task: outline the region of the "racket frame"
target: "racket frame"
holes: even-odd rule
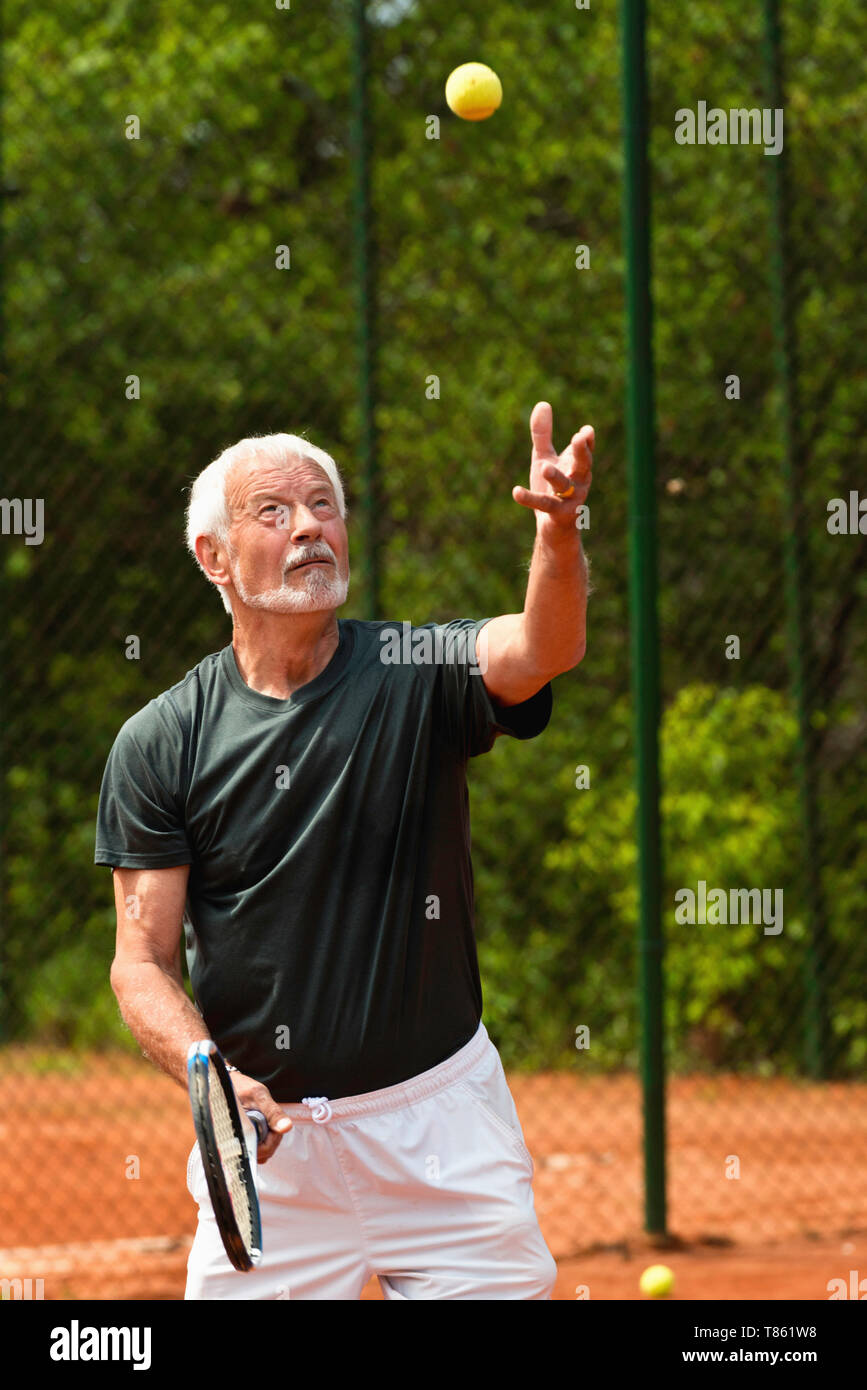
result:
[[[225,1250],[234,1268],[241,1272],[250,1272],[260,1260],[262,1248],[261,1225],[255,1177],[244,1132],[238,1100],[224,1061],[215,1043],[207,1039],[190,1046],[187,1059],[188,1085],[197,1139],[211,1202]],[[247,1248],[239,1226],[221,1161],[209,1101],[211,1087],[220,1086],[228,1108],[234,1133],[240,1144],[242,1179],[249,1195],[252,1236],[251,1249]],[[270,1128],[260,1111],[245,1112],[253,1124],[260,1142]]]

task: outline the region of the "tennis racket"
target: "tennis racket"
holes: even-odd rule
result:
[[[191,1045],[188,1054],[188,1084],[195,1128],[212,1205],[226,1253],[236,1270],[250,1271],[261,1257],[261,1224],[254,1172],[244,1133],[240,1108],[224,1061],[215,1043],[208,1039]],[[263,1141],[270,1128],[262,1112],[252,1110],[244,1112],[254,1126],[259,1143]]]

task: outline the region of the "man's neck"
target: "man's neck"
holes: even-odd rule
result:
[[[339,633],[336,610],[293,614],[246,610],[242,622],[235,621],[232,644],[238,669],[245,683],[254,691],[278,699],[289,699],[298,689],[314,680],[331,660],[339,644]]]

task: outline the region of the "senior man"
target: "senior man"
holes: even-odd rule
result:
[[[550,721],[552,678],[577,666],[584,654],[588,577],[576,518],[590,488],[594,434],[584,426],[558,458],[552,446],[552,408],[543,401],[532,411],[530,488],[514,487],[513,500],[536,513],[536,537],[523,613],[421,626],[337,618],[350,582],[345,499],[335,460],[299,436],[282,434],[246,439],[223,452],[194,480],[187,516],[187,544],[233,618],[232,641],[128,719],[111,749],[100,793],[95,863],[113,867],[118,939],[110,978],[123,1016],[147,1057],[183,1085],[189,1044],[208,1035],[229,1059],[240,1104],[263,1111],[271,1129],[259,1148],[257,1177],[263,1229],[263,1258],[252,1273],[235,1273],[221,1245],[196,1145],[186,1177],[200,1216],[188,1266],[187,1299],[356,1299],[374,1273],[386,1299],[549,1299],[557,1271],[534,1214],[531,1160],[497,1052],[485,1031],[476,951],[466,768],[469,758],[488,751],[499,735],[534,738]],[[180,955],[182,933],[195,1004],[184,990]]]

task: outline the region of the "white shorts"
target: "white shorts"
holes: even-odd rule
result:
[[[212,1211],[197,1144],[190,1155],[186,1185],[199,1206],[198,1228],[188,1263],[187,1300],[357,1300],[371,1275],[378,1275],[385,1299],[545,1300],[551,1297],[557,1269],[538,1226],[532,1190],[533,1166],[498,1054],[482,1024],[471,1041],[443,1063],[399,1085],[313,1107],[293,1103],[281,1107],[294,1123],[270,1161],[256,1170],[264,1240],[261,1262],[249,1273],[236,1272],[226,1257]]]

